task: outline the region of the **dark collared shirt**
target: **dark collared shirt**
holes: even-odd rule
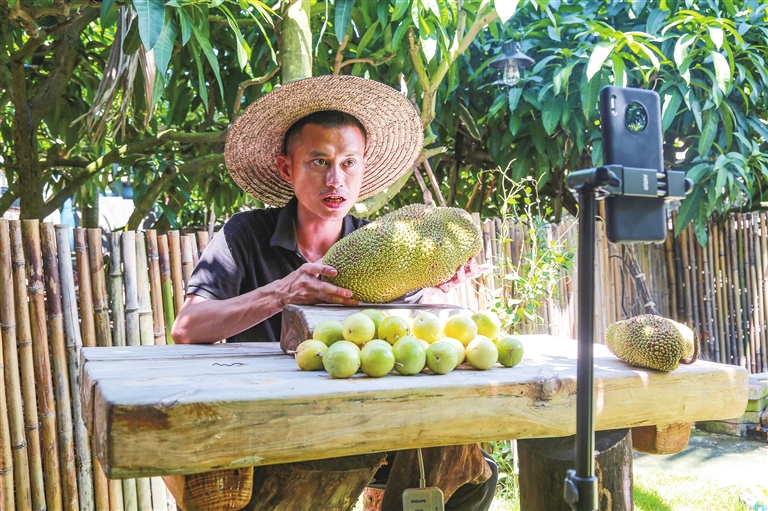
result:
[[[295,197],[284,207],[250,211],[235,214],[213,238],[202,255],[189,282],[187,293],[201,296],[207,299],[227,299],[244,294],[286,276],[307,262],[299,252],[295,225],[298,202]],[[253,342],[260,341],[277,342],[280,338],[282,313],[278,313],[264,322],[228,339],[228,342]],[[343,219],[343,237],[369,222],[348,215]]]

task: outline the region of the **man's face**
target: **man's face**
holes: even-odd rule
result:
[[[279,155],[277,162],[280,173],[292,185],[302,211],[323,219],[341,219],[346,215],[358,199],[366,164],[365,147],[365,139],[360,129],[355,126],[348,126],[329,128],[307,123],[301,130],[299,136],[292,140],[287,149],[287,155]]]

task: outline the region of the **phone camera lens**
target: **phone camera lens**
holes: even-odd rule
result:
[[[632,102],[627,105],[625,113],[625,122],[628,129],[632,132],[637,133],[642,131],[646,128],[648,121],[647,111],[643,105],[637,102]]]

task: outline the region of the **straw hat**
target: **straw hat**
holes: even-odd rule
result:
[[[395,89],[373,80],[345,75],[325,75],[300,80],[283,85],[255,101],[234,122],[228,135],[225,150],[226,165],[233,178],[244,191],[266,204],[274,206],[284,206],[293,196],[293,188],[279,173],[275,159],[281,153],[285,134],[292,124],[310,113],[326,110],[337,110],[350,114],[359,120],[367,132],[366,152],[368,159],[359,200],[370,197],[388,187],[414,165],[423,145],[423,131],[420,119],[413,105]]]

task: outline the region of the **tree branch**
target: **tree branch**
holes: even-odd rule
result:
[[[35,95],[29,101],[32,116],[33,126],[37,126],[42,118],[55,108],[57,102],[66,89],[73,72],[78,54],[78,47],[80,43],[80,36],[85,27],[99,16],[99,11],[87,7],[85,13],[73,20],[66,28],[58,29],[63,31],[54,54],[54,66]]]
[[[343,52],[350,38],[350,34],[346,34],[338,48],[335,55],[334,61],[334,65],[333,69],[332,74],[337,75],[339,74],[341,67]]]
[[[177,168],[175,172],[169,169],[164,172],[160,177],[155,179],[147,191],[142,195],[126,225],[126,230],[135,230],[141,221],[149,212],[157,200],[170,186],[173,179],[179,175],[193,173],[206,166],[220,164],[224,164],[224,157],[220,152],[199,157],[184,164]]]
[[[274,68],[263,76],[241,82],[238,88],[233,107],[232,123],[239,115],[240,107],[245,89],[253,85],[259,85],[264,83],[273,77],[281,68],[280,62],[278,62],[275,68]]]
[[[9,186],[5,193],[0,197],[0,215],[4,214],[12,205],[14,201],[18,198],[18,194],[16,185],[15,183],[9,184]]]
[[[382,64],[390,60],[396,56],[393,54],[376,61],[366,58],[359,58],[346,60],[341,63],[339,67],[342,68],[352,64],[361,63],[365,63],[377,67]]]

